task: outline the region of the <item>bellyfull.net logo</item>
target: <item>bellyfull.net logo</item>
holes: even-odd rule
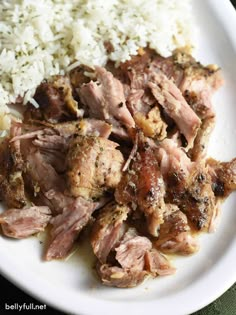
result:
[[[48,307],[44,304],[40,304],[28,303],[30,304],[25,303],[21,304],[17,303],[11,304],[5,303],[5,310],[12,310],[21,312],[22,311],[30,311],[34,310],[35,311],[46,310],[46,307]]]

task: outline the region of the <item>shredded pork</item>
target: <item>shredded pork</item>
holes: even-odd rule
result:
[[[236,161],[222,162],[207,158],[208,141],[215,123],[215,113],[211,98],[213,94],[223,83],[220,70],[215,66],[203,66],[183,50],[176,51],[166,59],[150,49],[145,49],[118,67],[110,61],[106,67],[91,68],[82,65],[72,70],[68,76],[57,76],[46,82],[42,82],[37,89],[33,100],[40,106],[36,108],[28,104],[21,122],[12,121],[10,134],[2,142],[0,150],[0,195],[8,209],[0,215],[0,222],[4,236],[15,238],[24,238],[44,230],[49,225],[50,235],[44,255],[45,260],[66,258],[78,244],[81,231],[85,229],[90,236],[92,249],[97,259],[97,272],[103,284],[118,287],[133,287],[143,282],[145,278],[171,275],[176,271],[168,259],[168,254],[189,255],[199,250],[196,232],[212,232],[219,221],[220,204],[236,187]],[[113,49],[107,42],[107,49]]]

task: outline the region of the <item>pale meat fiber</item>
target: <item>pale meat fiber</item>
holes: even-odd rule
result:
[[[178,1],[150,0],[146,1],[138,0],[92,0],[88,1],[82,0],[65,1],[41,0],[42,1],[26,0],[17,1],[12,0],[8,1],[1,1],[0,9],[0,106],[8,113],[6,105],[22,98],[25,105],[29,100],[37,107],[37,102],[32,98],[36,88],[44,79],[48,79],[53,75],[62,74],[80,64],[104,66],[109,58],[118,64],[129,59],[131,55],[135,55],[140,47],[144,47],[148,44],[163,56],[168,56],[175,48],[188,45],[193,45],[193,37],[194,29],[190,1],[186,0]],[[109,42],[112,49],[108,52],[105,44]],[[168,16],[168,23],[165,22]]]

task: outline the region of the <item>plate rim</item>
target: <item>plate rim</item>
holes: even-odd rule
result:
[[[182,304],[181,310],[176,310],[175,315],[189,314],[201,309],[215,300],[234,284],[236,280],[236,270],[234,266],[236,243],[236,238],[232,242],[223,257],[214,266],[209,272],[207,276],[196,281],[192,287],[191,295],[198,294],[200,289],[209,288],[209,294],[205,297],[201,295],[201,300],[197,302],[194,306],[190,305],[190,299],[188,299],[189,291],[177,293],[174,296],[186,302]],[[56,286],[52,283],[48,282],[44,279],[37,278],[37,286],[30,276],[31,271],[22,283],[22,275],[16,267],[17,263],[14,262],[6,256],[0,263],[0,272],[4,277],[26,293],[40,301],[43,304],[47,304],[58,310],[74,313],[75,311],[71,298],[68,299],[66,304],[62,297],[65,295],[65,289],[57,288],[57,297],[52,299],[52,293]],[[125,308],[129,314],[142,315],[143,309],[134,308],[134,304],[139,305],[145,303],[145,307],[148,309],[149,305],[155,306],[156,301],[148,301],[142,302],[138,301],[120,302],[105,301],[85,296],[79,292],[77,298],[81,297],[86,301],[81,304],[81,308],[78,310],[80,315],[92,315],[90,306],[91,302],[96,308],[96,314],[104,314],[113,308],[113,315],[120,313]],[[214,13],[219,22],[225,29],[236,52],[236,36],[233,30],[236,30],[236,12],[230,0],[226,0],[218,2],[214,0],[203,0]],[[218,288],[215,287],[214,278],[217,273],[223,284]],[[235,272],[226,278],[224,270],[228,268]],[[170,314],[171,310],[162,310],[162,315]],[[1,257],[4,257],[4,251],[0,246],[0,251]],[[39,289],[44,288],[43,292]],[[171,296],[168,301],[172,300]]]

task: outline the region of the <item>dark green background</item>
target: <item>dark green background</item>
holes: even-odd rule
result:
[[[41,303],[27,295],[5,279],[0,276],[0,315],[23,314],[29,314],[33,313],[55,315],[62,315],[64,314],[47,306],[46,311],[25,311],[27,312],[9,311],[11,310],[6,311],[4,307],[5,303],[11,304],[16,303],[21,304],[25,303],[27,304],[34,303],[34,305]],[[232,287],[218,299],[203,309],[191,315],[236,315],[236,284]],[[162,315],[160,310],[153,310],[153,315]],[[236,8],[236,0],[231,0],[231,1]],[[225,0],[214,0],[217,2]],[[109,315],[108,313],[103,315]],[[197,1],[199,0],[192,0]]]

